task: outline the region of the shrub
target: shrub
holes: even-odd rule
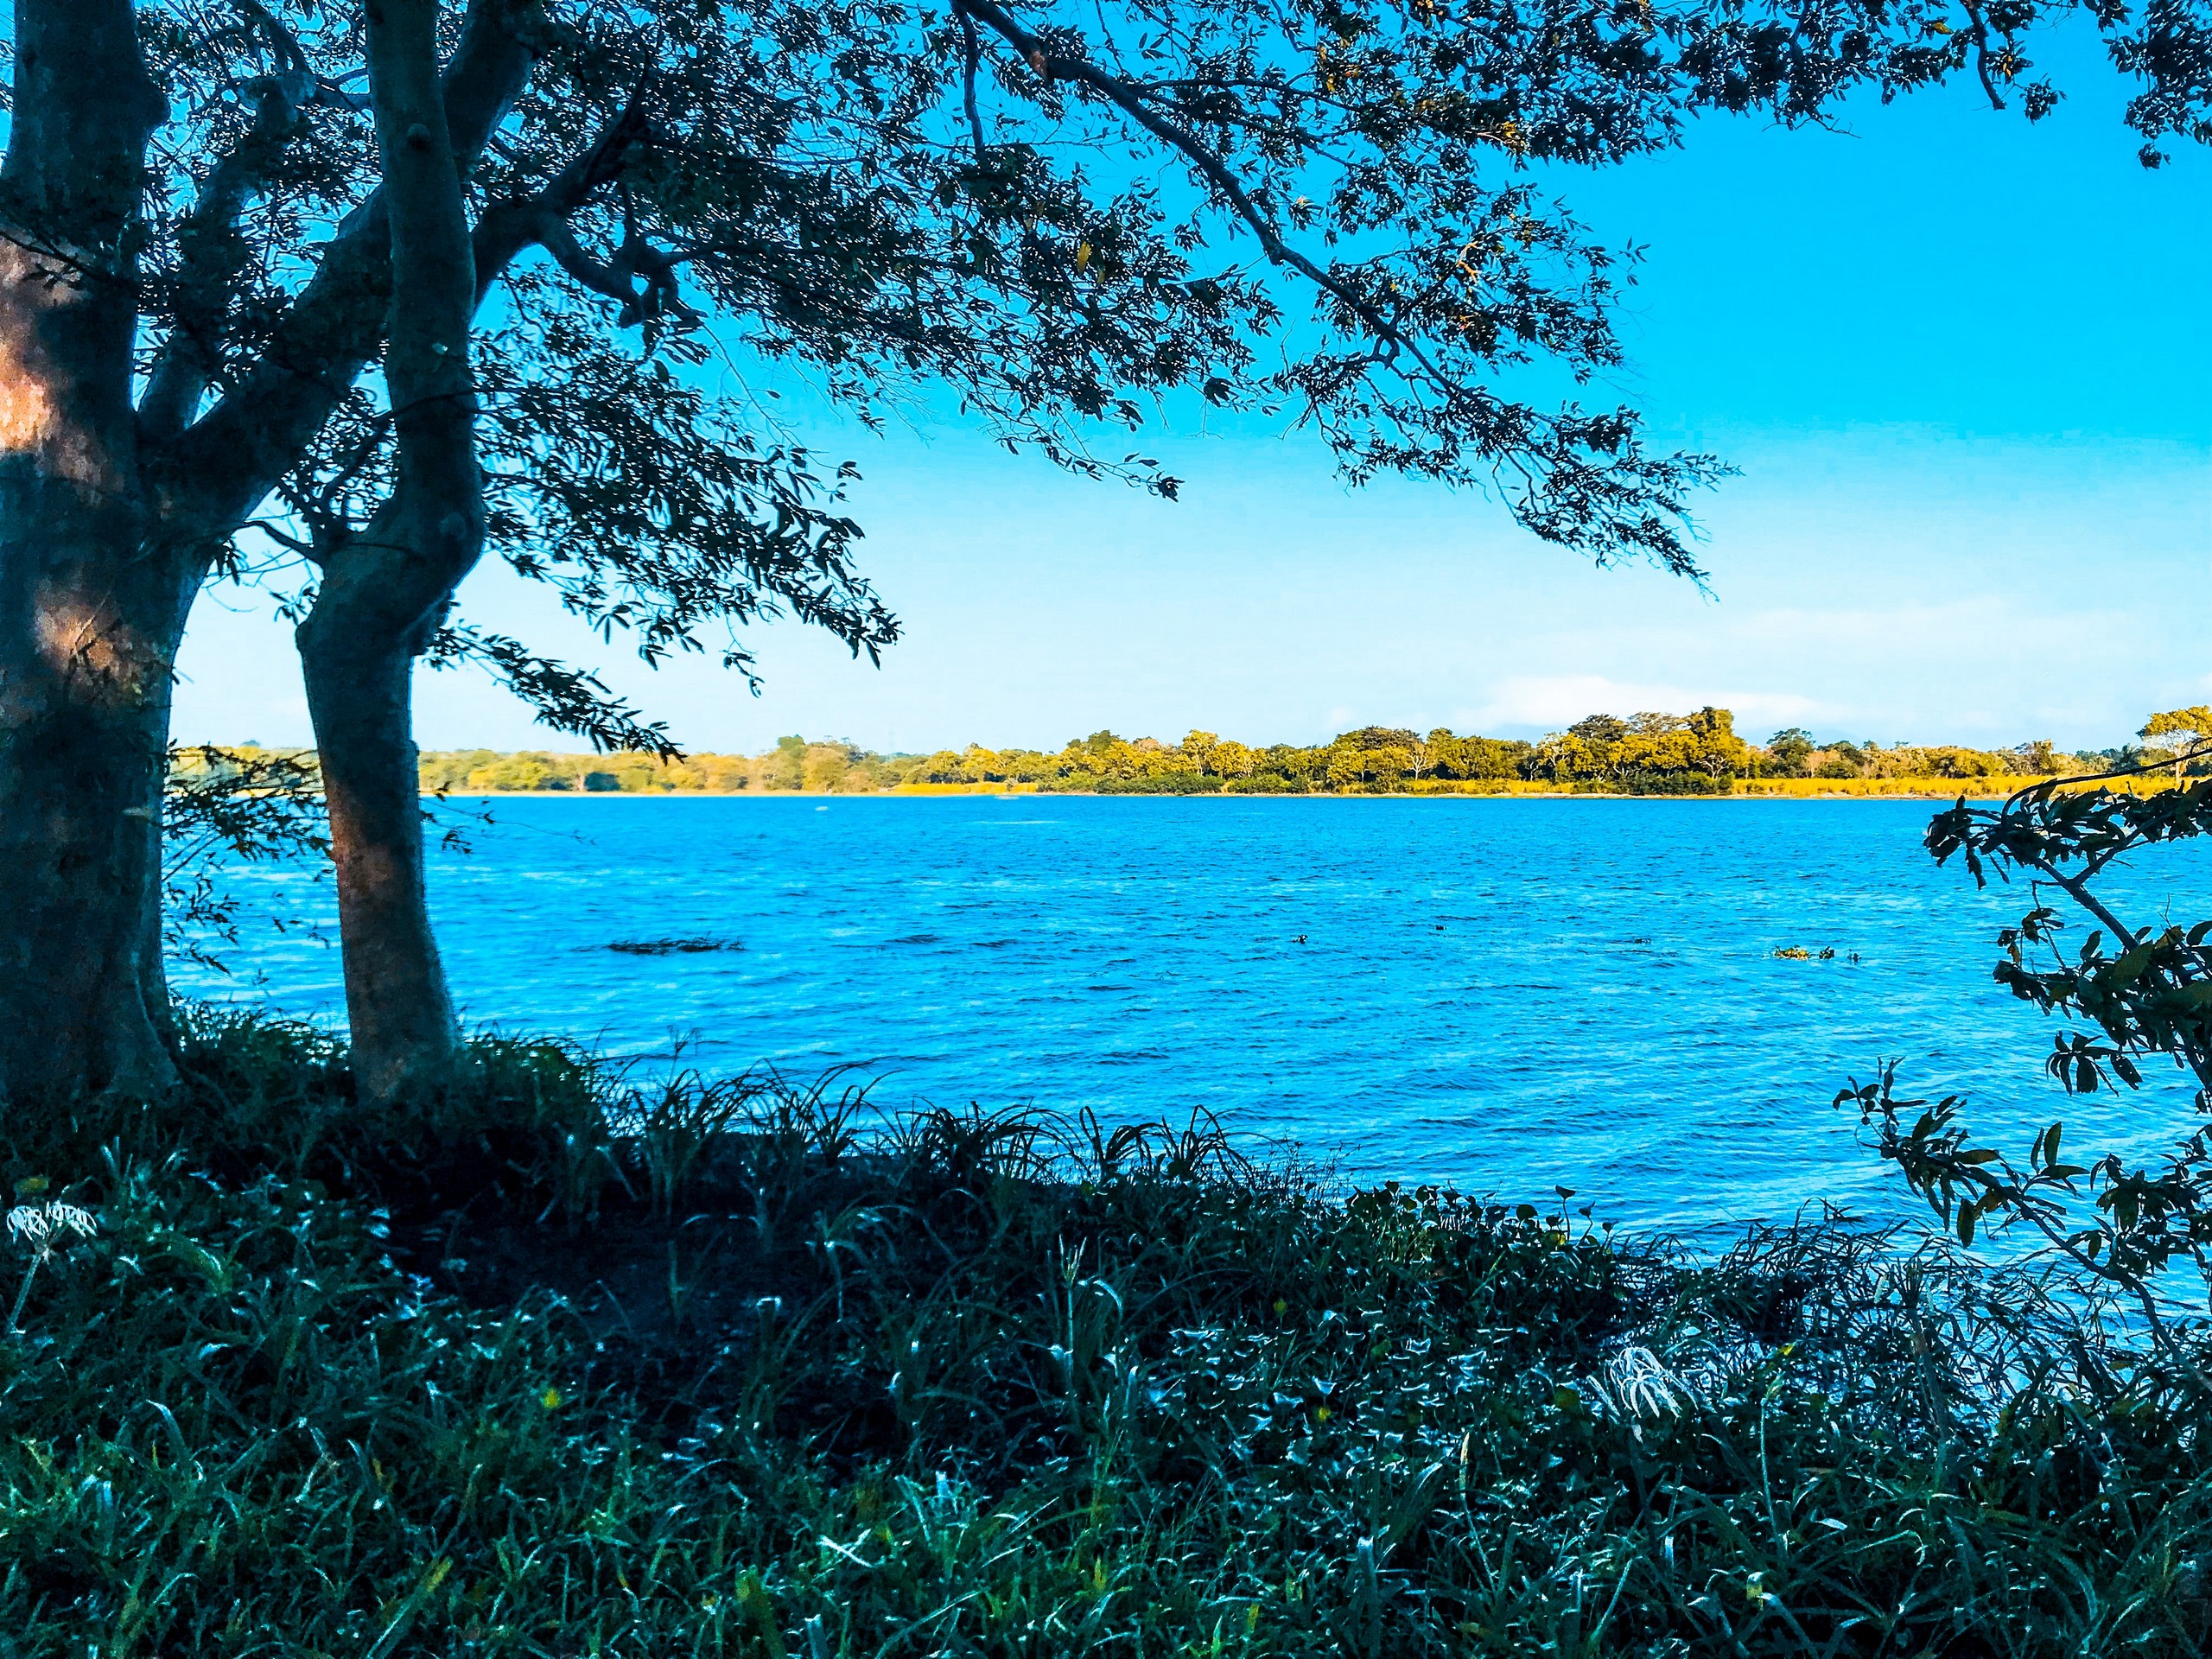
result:
[[[1714,1257],[1619,1239],[1567,1202],[1504,1206],[1397,1185],[1343,1197],[1314,1169],[1249,1164],[1205,1122],[1141,1128],[969,1108],[875,1121],[846,1078],[630,1084],[558,1046],[480,1039],[461,1085],[403,1119],[356,1107],[343,1050],[304,1027],[186,1013],[185,1091],[158,1111],[110,1099],[0,1123],[8,1178],[99,1212],[99,1230],[41,1267],[0,1361],[0,1521],[9,1541],[0,1627],[24,1654],[144,1653],[1065,1654],[2187,1654],[2206,1624],[2202,1551],[2212,1491],[2195,1396],[2087,1300],[2055,1298],[2043,1279],[1827,1220],[1750,1234]]]

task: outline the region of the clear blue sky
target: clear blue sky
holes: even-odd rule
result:
[[[2120,741],[2153,709],[2204,701],[2212,690],[2212,162],[2197,152],[2155,174],[2138,167],[2116,79],[2077,41],[2053,53],[2069,99],[2039,127],[1978,105],[1964,89],[1850,113],[1850,131],[1784,133],[1749,123],[1709,123],[1680,154],[1602,175],[1561,175],[1559,192],[1606,238],[1649,250],[1624,329],[1633,363],[1597,397],[1640,404],[1661,441],[1718,450],[1742,471],[1700,505],[1713,594],[1643,569],[1599,572],[1517,531],[1494,503],[1418,486],[1344,490],[1311,442],[1264,432],[1175,433],[1146,447],[1188,482],[1179,505],[1066,478],[949,423],[879,440],[852,426],[813,433],[823,450],[860,461],[866,566],[908,629],[879,671],[789,622],[753,632],[766,693],[695,659],[655,674],[588,636],[501,569],[480,572],[464,594],[471,616],[598,666],[697,749],[755,749],[792,730],[888,749],[1057,744],[1101,727],[1172,739],[1195,725],[1255,741],[1307,741],[1367,721],[1531,735],[1587,714],[1726,703],[1756,738],[1785,723],[1876,741],[2054,738],[2069,748]],[[186,740],[310,741],[288,635],[234,592],[202,601],[181,661],[177,729]],[[422,675],[419,731],[425,747],[576,747],[474,673]]]

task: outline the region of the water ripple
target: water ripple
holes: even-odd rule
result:
[[[1541,1196],[1557,1181],[1623,1219],[1687,1227],[1827,1199],[1886,1211],[1895,1188],[1827,1103],[1843,1079],[1900,1056],[1916,1093],[1973,1092],[1979,1120],[2012,1135],[2063,1115],[2075,1146],[2125,1131],[2135,1145],[2191,1125],[2183,1090],[2129,1103],[2063,1101],[2038,1081],[2050,1029],[1989,982],[1993,935],[2027,900],[1935,868],[1917,845],[1929,809],[1914,803],[1056,799],[1049,820],[978,817],[973,798],[811,801],[622,798],[505,800],[468,856],[435,853],[435,909],[456,993],[471,1016],[515,1032],[564,1032],[631,1057],[667,1056],[673,1035],[696,1035],[685,1063],[729,1071],[768,1059],[801,1070],[849,1058],[893,1068],[879,1101],[999,1102],[1179,1121],[1200,1104],[1254,1134],[1296,1139],[1363,1176],[1446,1181],[1470,1191]],[[336,952],[258,933],[236,967],[266,976],[260,990],[181,969],[183,987],[334,1018],[340,1001]],[[610,939],[742,938],[743,955],[641,957],[606,952]],[[2212,857],[2191,851],[2154,872],[2201,910]],[[298,872],[262,868],[238,880],[297,905]],[[1836,950],[1833,961],[1776,959],[1786,946]]]

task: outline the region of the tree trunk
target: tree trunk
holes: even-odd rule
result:
[[[453,1010],[429,924],[411,713],[411,669],[484,545],[484,500],[473,434],[476,405],[468,358],[476,272],[462,185],[440,87],[436,51],[437,0],[374,0],[365,10],[370,83],[390,220],[392,281],[384,369],[397,448],[394,493],[364,530],[327,550],[321,588],[299,638],[329,807],[357,1088],[363,1099],[381,1103],[435,1090],[449,1076],[458,1043]]]
[[[115,514],[73,512],[19,470],[0,464],[0,1098],[16,1103],[111,1088],[150,1094],[175,1078],[167,1050],[168,1000],[162,961],[160,816],[170,697],[170,669],[189,599],[189,586],[152,558],[135,566],[116,555],[114,537],[81,521]],[[93,546],[71,545],[71,531],[96,537]]]
[[[454,1015],[429,917],[416,753],[411,734],[411,674],[418,642],[394,630],[382,607],[345,584],[327,585],[297,636],[327,798],[340,913],[342,957],[357,1091],[364,1100],[383,1103],[436,1090],[449,1077],[457,1042]]]
[[[134,257],[145,143],[166,107],[143,70],[130,0],[18,0],[15,9],[15,85],[6,164],[0,171],[0,1092],[10,1103],[109,1087],[152,1091],[175,1077],[163,1040],[167,1008],[160,950],[160,804],[172,663],[194,586],[191,561],[167,544],[145,505],[130,395],[137,296]]]

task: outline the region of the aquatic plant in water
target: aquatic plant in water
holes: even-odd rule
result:
[[[744,947],[740,941],[695,937],[610,942],[605,948],[615,953],[642,956],[660,956],[674,954],[700,954],[741,950]]]

